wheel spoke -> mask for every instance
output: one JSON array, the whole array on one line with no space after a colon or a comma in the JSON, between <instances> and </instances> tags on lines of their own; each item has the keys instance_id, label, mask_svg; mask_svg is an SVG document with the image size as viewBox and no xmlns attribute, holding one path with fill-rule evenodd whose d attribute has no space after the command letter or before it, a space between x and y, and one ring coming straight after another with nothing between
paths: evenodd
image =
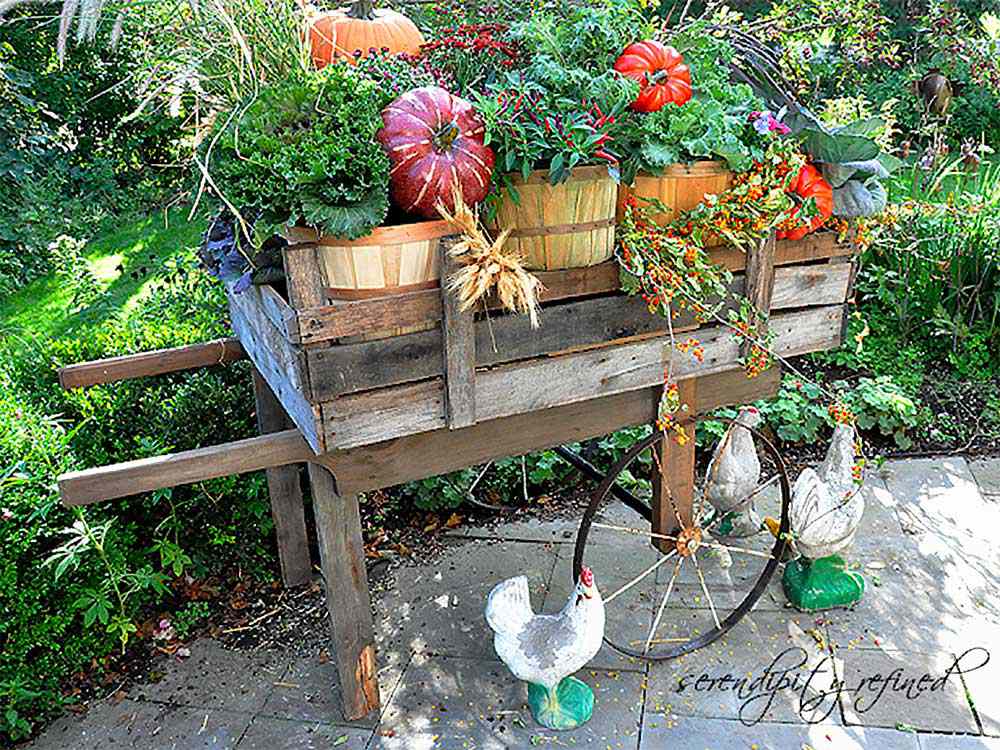
<instances>
[{"instance_id":1,"label":"wheel spoke","mask_svg":"<svg viewBox=\"0 0 1000 750\"><path fill-rule=\"evenodd\" d=\"M592 522L590 527L613 530L634 535L643 536L660 539L676 541L677 537L673 536L644 531L639 529L608 524L597 522Z\"/></svg>"},{"instance_id":2,"label":"wheel spoke","mask_svg":"<svg viewBox=\"0 0 1000 750\"><path fill-rule=\"evenodd\" d=\"M662 564L677 554L677 550L672 550L671 552L659 558L654 564L650 566L638 576L627 583L612 594L604 599L605 604L609 603L623 593L631 588L642 580L651 573L658 569Z\"/></svg>"},{"instance_id":3,"label":"wheel spoke","mask_svg":"<svg viewBox=\"0 0 1000 750\"><path fill-rule=\"evenodd\" d=\"M647 637L643 651L643 654L647 654L652 644L653 638L659 625L672 590L684 561L684 557L680 557L677 562L670 580L668 584L667 589L651 627Z\"/></svg>"},{"instance_id":4,"label":"wheel spoke","mask_svg":"<svg viewBox=\"0 0 1000 750\"><path fill-rule=\"evenodd\" d=\"M691 556L700 582L701 587L707 599L717 629L721 629L721 624L713 601L709 592L699 564L697 560L697 555L696 553Z\"/></svg>"}]
</instances>

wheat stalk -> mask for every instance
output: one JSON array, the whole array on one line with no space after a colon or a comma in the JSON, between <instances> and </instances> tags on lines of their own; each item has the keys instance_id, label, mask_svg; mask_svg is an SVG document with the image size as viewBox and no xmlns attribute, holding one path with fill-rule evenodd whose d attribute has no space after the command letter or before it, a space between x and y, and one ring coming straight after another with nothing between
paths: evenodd
<instances>
[{"instance_id":1,"label":"wheat stalk","mask_svg":"<svg viewBox=\"0 0 1000 750\"><path fill-rule=\"evenodd\" d=\"M539 294L544 288L538 278L523 267L520 254L505 247L511 230L505 230L493 241L480 225L477 213L464 202L460 186L456 183L453 194L454 206L453 212L439 199L436 208L444 220L460 233L461 239L449 249L449 254L462 266L447 282L448 289L458 294L461 310L468 310L494 289L502 307L509 311L529 316L532 328L538 328Z\"/></svg>"}]
</instances>

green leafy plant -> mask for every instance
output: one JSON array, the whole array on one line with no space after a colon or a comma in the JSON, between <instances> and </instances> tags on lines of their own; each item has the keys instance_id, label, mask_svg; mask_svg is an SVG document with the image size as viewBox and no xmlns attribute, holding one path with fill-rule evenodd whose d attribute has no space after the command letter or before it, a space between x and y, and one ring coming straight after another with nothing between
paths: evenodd
<instances>
[{"instance_id":1,"label":"green leafy plant","mask_svg":"<svg viewBox=\"0 0 1000 750\"><path fill-rule=\"evenodd\" d=\"M171 615L170 622L178 639L185 640L199 627L208 621L212 613L211 605L204 601L193 601L185 604Z\"/></svg>"},{"instance_id":2,"label":"green leafy plant","mask_svg":"<svg viewBox=\"0 0 1000 750\"><path fill-rule=\"evenodd\" d=\"M382 124L379 104L382 98L376 86L344 65L328 65L322 71L297 73L266 88L243 114L224 124L224 133L212 162L212 176L222 198L243 213L258 218L257 231L267 237L285 223L304 223L332 235L352 239L368 234L387 217L389 160L375 137Z\"/></svg>"},{"instance_id":3,"label":"green leafy plant","mask_svg":"<svg viewBox=\"0 0 1000 750\"><path fill-rule=\"evenodd\" d=\"M130 599L149 590L164 596L167 592L164 575L154 571L149 564L132 570L108 543L108 532L114 522L109 520L99 524L89 523L84 512L78 509L76 523L60 532L67 540L55 548L44 564L53 567L56 581L68 572L77 569L86 555L91 552L98 557L105 574L99 585L85 588L74 603L74 607L83 613L84 627L99 623L120 640L122 651L137 628L131 618Z\"/></svg>"},{"instance_id":4,"label":"green leafy plant","mask_svg":"<svg viewBox=\"0 0 1000 750\"><path fill-rule=\"evenodd\" d=\"M666 106L654 112L631 114L628 153L622 177L627 181L639 170L657 174L670 164L701 159L722 159L736 172L748 169L754 160L761 160L766 143L750 125L750 113L765 109L763 103L747 84L731 82L728 67L734 55L732 47L723 39L708 32L704 24L700 23L670 38L670 42L682 55L691 72L693 97L681 106Z\"/></svg>"},{"instance_id":5,"label":"green leafy plant","mask_svg":"<svg viewBox=\"0 0 1000 750\"><path fill-rule=\"evenodd\" d=\"M597 3L567 7L562 15L547 10L535 13L530 19L514 25L509 32L510 41L532 52L527 64L498 78L476 97L476 104L486 126L486 141L496 153L495 185L513 192L508 173L519 173L525 177L535 169L549 169L549 179L554 185L567 178L575 166L606 164L612 176L618 176L617 140L624 131L624 116L638 92L638 85L612 71L613 61L628 42L643 38L652 30L637 8L626 0L601 0Z\"/></svg>"}]
</instances>

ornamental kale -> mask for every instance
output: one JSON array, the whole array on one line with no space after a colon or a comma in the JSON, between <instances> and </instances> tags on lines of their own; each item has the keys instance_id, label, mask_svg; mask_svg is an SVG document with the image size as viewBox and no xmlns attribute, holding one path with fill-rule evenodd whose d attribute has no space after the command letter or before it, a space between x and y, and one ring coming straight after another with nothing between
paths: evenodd
<instances>
[{"instance_id":1,"label":"ornamental kale","mask_svg":"<svg viewBox=\"0 0 1000 750\"><path fill-rule=\"evenodd\" d=\"M759 113L764 107L748 85L730 82L728 63L733 57L733 50L725 40L713 36L697 26L671 40L691 70L693 98L682 106L668 105L655 112L633 115L628 160L624 171L627 180L638 170L656 174L670 164L699 159L723 159L735 171L744 171L762 156L767 143L753 124L748 128L751 113Z\"/></svg>"},{"instance_id":2,"label":"ornamental kale","mask_svg":"<svg viewBox=\"0 0 1000 750\"><path fill-rule=\"evenodd\" d=\"M370 232L384 221L388 211L389 160L375 137L381 126L379 89L344 65L330 65L319 71L298 71L261 91L257 99L238 117L227 123L210 170L224 201L257 218L257 232L267 237L286 223L303 223L328 234L353 240Z\"/></svg>"}]
</instances>

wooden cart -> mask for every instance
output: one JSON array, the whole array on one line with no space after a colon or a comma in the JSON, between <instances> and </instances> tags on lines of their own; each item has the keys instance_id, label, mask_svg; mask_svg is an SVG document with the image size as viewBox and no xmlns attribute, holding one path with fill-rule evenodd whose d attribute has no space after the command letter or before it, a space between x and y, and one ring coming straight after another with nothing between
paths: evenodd
<instances>
[{"instance_id":1,"label":"wooden cart","mask_svg":"<svg viewBox=\"0 0 1000 750\"><path fill-rule=\"evenodd\" d=\"M247 355L253 363L260 437L68 474L58 480L64 503L78 505L236 473L266 469L285 585L303 584L312 574L296 463L307 462L341 686L347 717L360 718L378 707L371 602L366 578L358 503L359 493L511 456L603 435L622 427L653 422L668 358L672 357L690 419L722 406L747 402L774 394L780 378L776 368L749 380L738 363L740 342L724 326L702 326L696 334L704 349L704 361L670 352L665 320L650 314L641 300L620 293L617 263L538 274L545 287L540 329L532 330L523 315L460 313L453 296L434 289L354 301L331 302L323 268L314 245L302 244L284 250L287 289L262 286L229 298L235 339L72 366L59 372L64 387L75 387L229 362ZM853 274L853 248L822 232L796 242L771 240L749 255L730 247L713 248L710 255L734 272L733 288L770 313L775 351L784 357L836 347L842 339ZM694 440L683 447L664 440L653 502L653 526L668 530L674 514L660 498L667 490L689 515L694 481ZM698 328L693 318L683 315L673 323L675 333Z\"/></svg>"}]
</instances>

